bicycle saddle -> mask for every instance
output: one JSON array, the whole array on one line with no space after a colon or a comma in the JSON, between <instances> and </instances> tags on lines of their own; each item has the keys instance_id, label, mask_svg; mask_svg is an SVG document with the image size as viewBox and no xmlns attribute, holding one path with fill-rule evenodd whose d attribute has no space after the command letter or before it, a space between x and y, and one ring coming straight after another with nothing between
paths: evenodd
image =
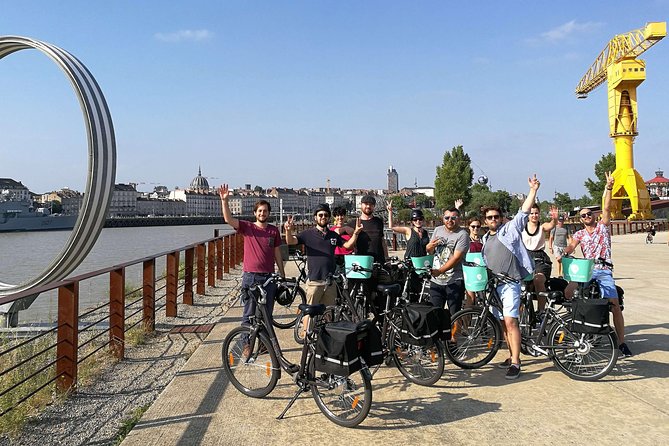
<instances>
[{"instance_id":1,"label":"bicycle saddle","mask_svg":"<svg viewBox=\"0 0 669 446\"><path fill-rule=\"evenodd\" d=\"M387 295L391 297L395 297L400 295L402 291L401 284L378 284L376 290L380 293Z\"/></svg>"},{"instance_id":2,"label":"bicycle saddle","mask_svg":"<svg viewBox=\"0 0 669 446\"><path fill-rule=\"evenodd\" d=\"M298 308L301 312L306 315L321 315L325 313L326 306L322 304L311 305L303 303L298 306Z\"/></svg>"}]
</instances>

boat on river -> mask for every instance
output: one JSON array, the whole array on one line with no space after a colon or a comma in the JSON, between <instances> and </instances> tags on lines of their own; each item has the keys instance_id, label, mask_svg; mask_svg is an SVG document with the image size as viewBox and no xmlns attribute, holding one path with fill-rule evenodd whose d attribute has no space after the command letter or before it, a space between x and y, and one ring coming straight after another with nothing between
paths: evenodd
<instances>
[{"instance_id":1,"label":"boat on river","mask_svg":"<svg viewBox=\"0 0 669 446\"><path fill-rule=\"evenodd\" d=\"M0 201L0 232L36 231L53 230L68 230L73 228L77 220L77 215L65 215L53 214L46 208L35 208L30 201L10 201Z\"/></svg>"}]
</instances>

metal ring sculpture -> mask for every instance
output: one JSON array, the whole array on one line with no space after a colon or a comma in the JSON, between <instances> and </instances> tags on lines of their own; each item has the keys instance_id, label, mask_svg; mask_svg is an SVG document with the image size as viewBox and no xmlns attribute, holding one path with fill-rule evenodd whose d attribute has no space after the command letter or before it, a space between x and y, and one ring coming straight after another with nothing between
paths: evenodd
<instances>
[{"instance_id":1,"label":"metal ring sculpture","mask_svg":"<svg viewBox=\"0 0 669 446\"><path fill-rule=\"evenodd\" d=\"M30 289L66 277L82 262L94 245L104 225L114 186L116 165L116 150L112 119L103 94L93 76L78 59L66 51L51 44L23 37L11 36L0 36L0 59L12 53L26 49L37 49L55 62L68 78L79 100L84 116L88 141L88 167L86 188L78 218L66 244L60 253L43 272L33 279L18 285L0 284L0 297Z\"/></svg>"}]
</instances>

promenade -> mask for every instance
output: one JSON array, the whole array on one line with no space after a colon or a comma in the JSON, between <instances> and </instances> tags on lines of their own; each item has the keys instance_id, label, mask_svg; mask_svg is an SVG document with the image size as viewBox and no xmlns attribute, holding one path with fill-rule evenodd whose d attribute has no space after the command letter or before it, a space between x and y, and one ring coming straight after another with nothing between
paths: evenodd
<instances>
[{"instance_id":1,"label":"promenade","mask_svg":"<svg viewBox=\"0 0 669 446\"><path fill-rule=\"evenodd\" d=\"M285 420L275 420L296 390L289 376L284 373L275 390L265 399L253 399L244 396L228 383L221 366L221 346L227 332L239 323L242 308L233 305L126 438L121 445L229 445L386 444L457 445L484 444L665 444L669 435L669 303L667 232L661 232L656 238L656 244L644 245L645 234L613 236L613 255L616 282L625 289L625 316L627 327L627 342L636 356L620 360L612 373L598 382L583 382L572 380L557 370L549 359L523 356L523 371L519 379L509 382L495 365L506 357L503 351L487 366L477 370L462 370L447 362L443 378L434 387L423 387L407 382L394 367L382 367L373 379L373 404L368 418L356 429L341 428L330 422L321 414L309 392L305 393L288 412ZM289 330L279 331L281 346L294 358L300 354Z\"/></svg>"}]
</instances>

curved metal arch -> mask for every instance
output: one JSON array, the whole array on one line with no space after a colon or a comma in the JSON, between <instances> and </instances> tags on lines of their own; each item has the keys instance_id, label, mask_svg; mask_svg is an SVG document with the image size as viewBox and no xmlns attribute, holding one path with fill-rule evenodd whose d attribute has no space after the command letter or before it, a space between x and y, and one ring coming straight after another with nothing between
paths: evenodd
<instances>
[{"instance_id":1,"label":"curved metal arch","mask_svg":"<svg viewBox=\"0 0 669 446\"><path fill-rule=\"evenodd\" d=\"M55 257L47 268L33 279L18 285L0 284L0 297L30 289L66 277L82 262L94 245L104 225L114 186L116 167L116 146L112 118L102 91L91 73L76 57L64 50L51 44L28 38L15 36L0 36L0 59L12 53L26 49L37 49L56 63L69 80L76 94L83 112L86 127L88 143L88 167L86 188L78 218L67 242L59 254Z\"/></svg>"}]
</instances>

